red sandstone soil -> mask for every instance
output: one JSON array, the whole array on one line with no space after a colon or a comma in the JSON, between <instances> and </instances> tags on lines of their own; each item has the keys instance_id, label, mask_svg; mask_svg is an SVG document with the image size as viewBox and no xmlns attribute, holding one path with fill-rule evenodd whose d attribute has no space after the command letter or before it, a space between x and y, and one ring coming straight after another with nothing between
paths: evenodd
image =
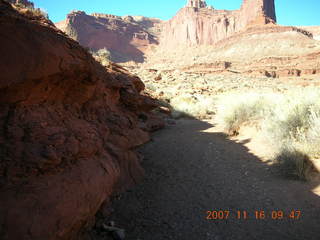
<instances>
[{"instance_id":1,"label":"red sandstone soil","mask_svg":"<svg viewBox=\"0 0 320 240\"><path fill-rule=\"evenodd\" d=\"M154 135L154 140L145 146L141 150L145 157L143 165L146 171L146 176L144 182L125 194L121 195L121 199L114 203L114 214L111 218L118 225L126 229L128 240L164 240L168 239L181 240L235 240L239 239L280 240L318 240L320 235L320 198L311 191L315 187L307 183L286 179L275 169L261 162L256 156L252 155L244 145L230 140L223 134L215 132L210 123L195 120L179 120L175 126L170 126ZM299 219L291 219L287 217L281 220L273 220L270 215L273 210L282 210L286 215L293 210L300 210L302 215ZM207 212L213 210L230 210L230 217L226 220L207 220ZM237 220L236 215L237 210L248 212L248 219ZM266 219L256 220L254 214L256 210L266 212Z\"/></svg>"}]
</instances>

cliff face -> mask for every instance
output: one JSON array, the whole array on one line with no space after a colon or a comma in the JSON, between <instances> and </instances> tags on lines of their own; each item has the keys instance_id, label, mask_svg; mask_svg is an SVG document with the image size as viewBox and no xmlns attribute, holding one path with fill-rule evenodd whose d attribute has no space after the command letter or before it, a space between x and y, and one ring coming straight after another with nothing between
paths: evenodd
<instances>
[{"instance_id":1,"label":"cliff face","mask_svg":"<svg viewBox=\"0 0 320 240\"><path fill-rule=\"evenodd\" d=\"M190 7L190 4L180 10L174 18L164 24L160 44L166 47L174 47L181 44L194 45L204 44L209 45L213 44L223 39L243 30L250 25L273 23L276 22L274 0L244 0L244 1L240 9L235 11L217 10L205 6L203 7Z\"/></svg>"},{"instance_id":2,"label":"cliff face","mask_svg":"<svg viewBox=\"0 0 320 240\"><path fill-rule=\"evenodd\" d=\"M244 28L251 24L266 24L272 22L276 23L276 17L274 0L243 0L242 7L241 5L240 12L240 18L239 20L242 24L241 28Z\"/></svg>"},{"instance_id":3,"label":"cliff face","mask_svg":"<svg viewBox=\"0 0 320 240\"><path fill-rule=\"evenodd\" d=\"M124 17L120 17L112 15L102 14L96 14L88 15L80 11L67 14L67 19L55 25L64 31L82 45L96 51L103 48L107 48L111 52L112 60L116 62L124 62L132 60L138 62L144 62L144 52L152 45L158 44L157 37L158 26L156 25L160 23L160 20L141 17L134 17L128 16Z\"/></svg>"},{"instance_id":4,"label":"cliff face","mask_svg":"<svg viewBox=\"0 0 320 240\"><path fill-rule=\"evenodd\" d=\"M130 74L115 64L107 69L95 61L89 53L76 42L67 37L45 18L20 15L8 3L0 0L0 26L1 30L0 43L0 69L2 74L0 80L0 239L50 240L59 239L79 239L79 230L88 224L102 204L108 201L111 194L133 184L141 178L143 171L139 163L139 158L133 149L149 140L148 130L158 129L163 123L149 112L156 106L153 100L140 94L144 87L139 78Z\"/></svg>"}]
</instances>

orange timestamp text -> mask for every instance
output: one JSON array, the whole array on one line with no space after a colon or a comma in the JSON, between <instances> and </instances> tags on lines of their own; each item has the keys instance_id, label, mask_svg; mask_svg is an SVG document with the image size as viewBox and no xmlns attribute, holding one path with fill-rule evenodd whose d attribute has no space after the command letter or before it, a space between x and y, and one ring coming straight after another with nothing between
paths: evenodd
<instances>
[{"instance_id":1,"label":"orange timestamp text","mask_svg":"<svg viewBox=\"0 0 320 240\"><path fill-rule=\"evenodd\" d=\"M266 219L280 220L285 219L290 219L297 220L301 218L302 214L303 213L299 210L289 210L291 211L273 210L269 211L261 210L248 211L240 210L234 211L224 210L212 210L206 212L206 219L209 220L226 220L231 218L240 220L253 219L261 220Z\"/></svg>"}]
</instances>

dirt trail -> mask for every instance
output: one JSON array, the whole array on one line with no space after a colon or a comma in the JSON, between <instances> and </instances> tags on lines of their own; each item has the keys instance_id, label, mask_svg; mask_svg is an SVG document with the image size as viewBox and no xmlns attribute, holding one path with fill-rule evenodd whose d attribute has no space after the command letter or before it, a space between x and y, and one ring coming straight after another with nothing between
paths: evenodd
<instances>
[{"instance_id":1,"label":"dirt trail","mask_svg":"<svg viewBox=\"0 0 320 240\"><path fill-rule=\"evenodd\" d=\"M112 219L127 231L127 240L164 240L168 239L183 240L235 240L239 239L280 240L316 240L320 239L320 197L313 193L310 184L283 178L276 170L262 162L255 156L251 154L245 146L227 139L222 133L215 132L211 124L196 120L180 120L176 124L154 134L154 140L145 146L141 150L145 157L143 165L146 171L145 181L123 195L114 204L115 213ZM282 210L286 215L293 210L300 210L302 214L299 219L291 219L287 217L281 220L273 220L270 215L273 210ZM231 212L227 220L206 220L207 212L212 210L227 210ZM266 219L256 220L255 215L256 210L266 211ZM248 219L236 219L237 211L247 211Z\"/></svg>"}]
</instances>

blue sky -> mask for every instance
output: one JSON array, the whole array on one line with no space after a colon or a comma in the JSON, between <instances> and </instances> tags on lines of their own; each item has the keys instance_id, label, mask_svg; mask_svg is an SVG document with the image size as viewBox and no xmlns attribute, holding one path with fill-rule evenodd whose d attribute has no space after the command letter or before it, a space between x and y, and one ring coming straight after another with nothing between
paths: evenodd
<instances>
[{"instance_id":1,"label":"blue sky","mask_svg":"<svg viewBox=\"0 0 320 240\"><path fill-rule=\"evenodd\" d=\"M34 0L35 6L45 9L48 13L51 20L55 22L63 20L68 13L72 10L82 10L89 14L95 12L105 13L123 16L124 15L141 15L149 17L156 17L165 20L171 19L180 8L186 4L186 0L103 0ZM320 0L275 0L276 4L276 11L279 25L320 25ZM243 0L207 0L208 5L212 5L217 9L226 9L231 10L239 8Z\"/></svg>"}]
</instances>

